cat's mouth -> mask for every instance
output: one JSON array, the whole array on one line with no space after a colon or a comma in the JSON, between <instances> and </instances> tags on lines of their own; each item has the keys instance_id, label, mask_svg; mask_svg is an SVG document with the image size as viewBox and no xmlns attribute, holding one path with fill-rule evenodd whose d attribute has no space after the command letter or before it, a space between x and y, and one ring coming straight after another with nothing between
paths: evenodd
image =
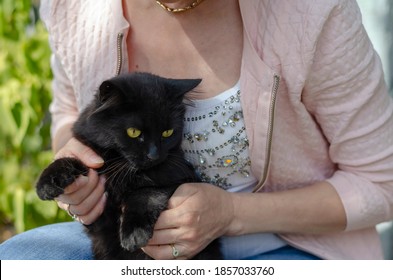
<instances>
[{"instance_id":1,"label":"cat's mouth","mask_svg":"<svg viewBox=\"0 0 393 280\"><path fill-rule=\"evenodd\" d=\"M149 169L158 165L165 161L165 158L158 158L158 159L151 160L153 159L147 159L142 162L140 166L141 169L144 170Z\"/></svg>"},{"instance_id":2,"label":"cat's mouth","mask_svg":"<svg viewBox=\"0 0 393 280\"><path fill-rule=\"evenodd\" d=\"M159 165L165 161L165 157L161 157L153 160L148 158L142 159L138 159L131 157L128 156L127 158L130 163L138 169L141 170L146 170L154 167Z\"/></svg>"}]
</instances>

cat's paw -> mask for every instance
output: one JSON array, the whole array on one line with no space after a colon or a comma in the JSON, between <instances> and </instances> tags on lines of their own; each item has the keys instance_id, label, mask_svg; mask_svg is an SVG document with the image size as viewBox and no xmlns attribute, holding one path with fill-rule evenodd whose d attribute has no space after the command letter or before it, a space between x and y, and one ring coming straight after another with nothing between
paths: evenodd
<instances>
[{"instance_id":1,"label":"cat's paw","mask_svg":"<svg viewBox=\"0 0 393 280\"><path fill-rule=\"evenodd\" d=\"M128 233L126 232L121 232L120 235L121 246L125 249L132 252L142 247L146 246L149 240L152 236L152 230L147 230L149 229L139 227L135 227L132 231Z\"/></svg>"},{"instance_id":2,"label":"cat's paw","mask_svg":"<svg viewBox=\"0 0 393 280\"><path fill-rule=\"evenodd\" d=\"M88 168L83 165L78 159L72 158L62 158L56 160L49 165L42 173L36 184L36 191L41 200L52 200L59 195L63 194L65 188L69 185L74 182L77 177L81 175L87 175Z\"/></svg>"}]
</instances>

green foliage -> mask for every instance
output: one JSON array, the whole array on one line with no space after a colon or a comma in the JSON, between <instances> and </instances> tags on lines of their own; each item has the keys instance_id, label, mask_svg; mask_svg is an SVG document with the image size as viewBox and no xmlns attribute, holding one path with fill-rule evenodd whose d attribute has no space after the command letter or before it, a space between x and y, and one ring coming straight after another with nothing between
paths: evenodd
<instances>
[{"instance_id":1,"label":"green foliage","mask_svg":"<svg viewBox=\"0 0 393 280\"><path fill-rule=\"evenodd\" d=\"M51 161L53 156L50 150L50 141L49 130L50 118L48 112L48 107L51 99L50 86L52 75L49 62L50 56L47 34L42 22L36 19L37 14L37 4L29 0L0 0L0 158L0 218L3 223L14 223L17 233L44 224L67 219L64 211L60 211L54 202L46 202L40 201L35 193L34 186L36 180L43 168Z\"/></svg>"}]
</instances>

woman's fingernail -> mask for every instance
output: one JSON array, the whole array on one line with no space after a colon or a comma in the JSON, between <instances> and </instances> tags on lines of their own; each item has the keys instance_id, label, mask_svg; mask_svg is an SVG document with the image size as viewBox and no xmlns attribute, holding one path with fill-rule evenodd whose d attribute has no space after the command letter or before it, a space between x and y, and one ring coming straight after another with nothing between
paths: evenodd
<instances>
[{"instance_id":1,"label":"woman's fingernail","mask_svg":"<svg viewBox=\"0 0 393 280\"><path fill-rule=\"evenodd\" d=\"M94 164L103 164L104 162L104 160L102 158L95 154L94 154L89 157L89 161Z\"/></svg>"}]
</instances>

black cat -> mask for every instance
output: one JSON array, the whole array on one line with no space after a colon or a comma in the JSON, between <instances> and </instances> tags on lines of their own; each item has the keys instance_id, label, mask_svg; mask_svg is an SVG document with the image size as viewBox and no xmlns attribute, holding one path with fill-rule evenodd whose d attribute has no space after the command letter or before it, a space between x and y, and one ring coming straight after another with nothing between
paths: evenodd
<instances>
[{"instance_id":1,"label":"black cat","mask_svg":"<svg viewBox=\"0 0 393 280\"><path fill-rule=\"evenodd\" d=\"M202 80L196 79L168 79L146 73L135 73L118 76L103 82L93 101L81 114L73 128L74 137L91 148L105 160L104 166L97 171L106 177L106 190L108 197L105 211L96 222L86 227L88 234L92 240L95 259L150 259L139 247L144 247L152 236L155 223L161 212L167 208L168 200L180 184L198 181L191 165L184 159L181 147L184 115L185 111L184 95L196 87ZM36 188L38 196L44 200L51 200L63 193L65 187L69 185L80 175L87 175L88 168L75 158L61 158L53 162L44 170L39 179ZM196 259L221 259L217 239L194 258Z\"/></svg>"}]
</instances>

